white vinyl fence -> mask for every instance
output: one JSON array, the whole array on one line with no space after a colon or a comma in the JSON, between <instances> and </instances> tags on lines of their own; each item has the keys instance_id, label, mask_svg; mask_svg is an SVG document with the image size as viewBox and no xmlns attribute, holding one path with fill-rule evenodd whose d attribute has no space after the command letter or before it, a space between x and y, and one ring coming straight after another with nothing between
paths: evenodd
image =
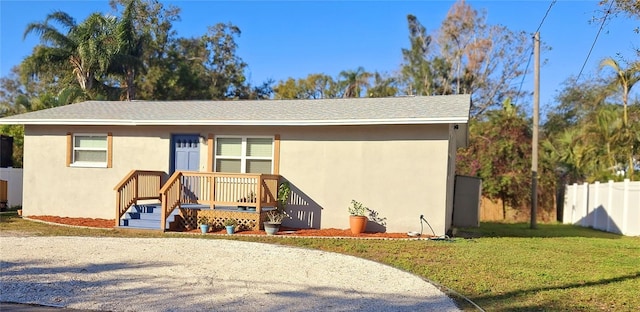
<instances>
[{"instance_id":1,"label":"white vinyl fence","mask_svg":"<svg viewBox=\"0 0 640 312\"><path fill-rule=\"evenodd\" d=\"M575 184L566 186L563 214L563 223L577 225L625 235L635 236L640 235L640 181L632 182L626 178L624 182L616 182L610 181L606 183L596 182L592 184L585 183L581 185Z\"/></svg>"},{"instance_id":2,"label":"white vinyl fence","mask_svg":"<svg viewBox=\"0 0 640 312\"><path fill-rule=\"evenodd\" d=\"M7 187L8 195L8 203L7 203L9 207L18 205L22 205L23 193L23 168L0 168L0 180L4 180L8 182L8 189Z\"/></svg>"}]
</instances>

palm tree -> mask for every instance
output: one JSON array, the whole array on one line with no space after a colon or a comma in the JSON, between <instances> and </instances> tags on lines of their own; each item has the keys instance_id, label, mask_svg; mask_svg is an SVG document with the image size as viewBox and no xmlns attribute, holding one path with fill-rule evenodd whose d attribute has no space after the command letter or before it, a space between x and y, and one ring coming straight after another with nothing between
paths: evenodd
<instances>
[{"instance_id":1,"label":"palm tree","mask_svg":"<svg viewBox=\"0 0 640 312\"><path fill-rule=\"evenodd\" d=\"M116 38L117 52L111 61L110 73L120 77L124 80L120 85L125 89L125 100L134 100L136 91L135 84L136 74L144 69L142 60L144 44L147 38L138 34L135 28L134 23L136 16L136 1L130 1L126 6L119 21L116 26Z\"/></svg>"},{"instance_id":2,"label":"palm tree","mask_svg":"<svg viewBox=\"0 0 640 312\"><path fill-rule=\"evenodd\" d=\"M42 44L36 47L34 53L23 61L23 68L29 75L35 75L50 70L70 69L74 75L81 89L86 92L93 91L98 87L106 87L97 79L106 75L118 48L115 40L114 33L117 20L113 17L106 17L96 13L89 16L86 20L79 24L67 13L61 11L57 11L48 15L43 22L29 24L25 30L24 37L32 33L39 34ZM52 20L68 30L64 33L51 25Z\"/></svg>"},{"instance_id":3,"label":"palm tree","mask_svg":"<svg viewBox=\"0 0 640 312\"><path fill-rule=\"evenodd\" d=\"M340 72L339 78L342 78L339 83L343 91L342 97L347 98L360 97L361 92L363 88L367 88L370 86L369 81L370 76L371 78L371 73L366 72L363 67L359 67L355 70L349 70Z\"/></svg>"},{"instance_id":4,"label":"palm tree","mask_svg":"<svg viewBox=\"0 0 640 312\"><path fill-rule=\"evenodd\" d=\"M600 64L600 68L607 67L611 67L615 71L616 77L612 82L612 86L619 85L623 92L622 96L623 106L623 120L625 127L628 123L628 112L627 110L628 98L630 91L634 84L640 81L640 63L635 63L630 65L627 69L623 69L618 63L618 62L611 58L608 58L603 60Z\"/></svg>"},{"instance_id":5,"label":"palm tree","mask_svg":"<svg viewBox=\"0 0 640 312\"><path fill-rule=\"evenodd\" d=\"M588 153L585 154L587 163L591 165L591 170L590 175L592 180L596 180L601 178L610 179L612 174L615 172L618 166L623 145L616 137L623 129L622 120L619 115L619 107L609 105L600 107L599 109L590 116L589 122L585 122L582 134L578 141L585 146Z\"/></svg>"},{"instance_id":6,"label":"palm tree","mask_svg":"<svg viewBox=\"0 0 640 312\"><path fill-rule=\"evenodd\" d=\"M613 58L607 58L601 62L600 67L610 67L615 71L616 77L612 82L612 86L618 85L622 90L623 112L623 123L619 131L614 138L619 144L619 148L625 152L628 163L628 174L629 178L633 179L634 167L634 156L633 158L634 143L638 144L634 138L634 134L628 122L628 99L631 88L640 80L640 63L637 62L630 65L627 69L623 69Z\"/></svg>"}]
</instances>

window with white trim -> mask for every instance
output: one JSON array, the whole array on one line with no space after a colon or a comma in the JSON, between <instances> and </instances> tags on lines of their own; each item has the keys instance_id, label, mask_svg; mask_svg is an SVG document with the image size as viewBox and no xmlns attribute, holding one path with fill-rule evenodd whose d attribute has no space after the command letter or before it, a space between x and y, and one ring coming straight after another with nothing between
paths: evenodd
<instances>
[{"instance_id":1,"label":"window with white trim","mask_svg":"<svg viewBox=\"0 0 640 312\"><path fill-rule=\"evenodd\" d=\"M216 150L214 163L216 172L241 173L260 173L271 174L273 171L273 155L274 137L217 137L215 146Z\"/></svg>"},{"instance_id":2,"label":"window with white trim","mask_svg":"<svg viewBox=\"0 0 640 312\"><path fill-rule=\"evenodd\" d=\"M108 157L108 138L107 134L74 134L73 136L71 165L81 167L107 167Z\"/></svg>"}]
</instances>

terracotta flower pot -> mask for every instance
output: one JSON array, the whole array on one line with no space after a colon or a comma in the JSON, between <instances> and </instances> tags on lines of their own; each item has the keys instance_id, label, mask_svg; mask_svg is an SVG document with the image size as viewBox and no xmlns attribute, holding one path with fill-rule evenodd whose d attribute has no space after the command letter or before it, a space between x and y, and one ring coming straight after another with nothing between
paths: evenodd
<instances>
[{"instance_id":1,"label":"terracotta flower pot","mask_svg":"<svg viewBox=\"0 0 640 312\"><path fill-rule=\"evenodd\" d=\"M366 216L350 216L350 229L352 233L352 234L357 235L365 231L368 219Z\"/></svg>"}]
</instances>

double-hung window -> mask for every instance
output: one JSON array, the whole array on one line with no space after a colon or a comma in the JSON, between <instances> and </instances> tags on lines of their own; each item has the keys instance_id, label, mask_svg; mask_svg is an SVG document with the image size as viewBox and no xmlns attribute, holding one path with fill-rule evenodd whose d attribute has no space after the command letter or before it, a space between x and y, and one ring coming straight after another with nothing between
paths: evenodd
<instances>
[{"instance_id":1,"label":"double-hung window","mask_svg":"<svg viewBox=\"0 0 640 312\"><path fill-rule=\"evenodd\" d=\"M271 174L273 171L274 137L216 137L215 168L215 172L242 173L258 173Z\"/></svg>"},{"instance_id":2,"label":"double-hung window","mask_svg":"<svg viewBox=\"0 0 640 312\"><path fill-rule=\"evenodd\" d=\"M73 134L72 143L71 160L70 158L71 166L84 167L109 167L109 153L110 143L108 134Z\"/></svg>"}]
</instances>

